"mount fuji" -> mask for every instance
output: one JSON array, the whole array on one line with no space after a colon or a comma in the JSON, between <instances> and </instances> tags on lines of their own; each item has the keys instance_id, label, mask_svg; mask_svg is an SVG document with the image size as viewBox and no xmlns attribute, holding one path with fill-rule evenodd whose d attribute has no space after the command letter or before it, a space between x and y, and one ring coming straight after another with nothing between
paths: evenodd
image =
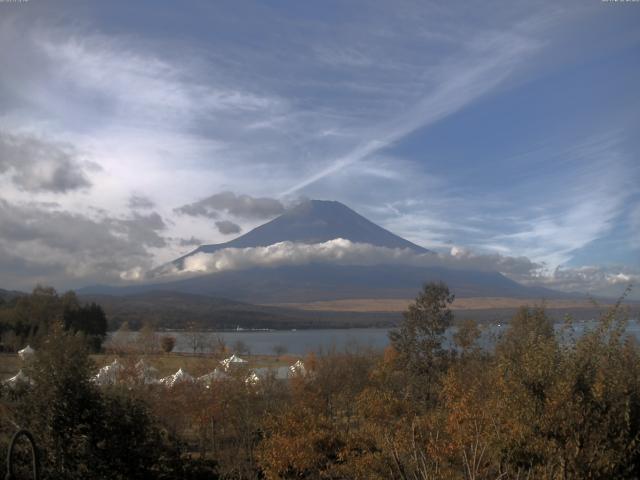
<instances>
[{"instance_id":1,"label":"mount fuji","mask_svg":"<svg viewBox=\"0 0 640 480\"><path fill-rule=\"evenodd\" d=\"M288 245L311 247L342 239L357 245L378 248L383 252L399 252L424 258L436 254L425 248L400 237L368 220L340 202L332 201L308 200L288 210L280 216L231 241L220 244L202 245L193 251L151 272L151 279L148 283L117 287L99 286L80 289L82 294L130 294L148 291L171 291L215 297L253 303L275 303L308 302L360 298L392 299L397 298L413 298L423 283L430 281L444 281L458 297L481 297L556 298L565 295L548 289L524 286L495 271L462 269L439 266L421 266L407 261L400 263L370 261L364 264L348 264L322 261L315 258L305 263L251 264L212 273L206 271L180 278L190 260L233 252L237 256L250 255L251 251L275 247L284 242ZM163 275L170 270L174 275Z\"/></svg>"},{"instance_id":2,"label":"mount fuji","mask_svg":"<svg viewBox=\"0 0 640 480\"><path fill-rule=\"evenodd\" d=\"M305 244L312 244L325 242L340 238L356 243L362 243L382 247L408 249L416 253L428 253L428 250L396 235L370 221L345 205L336 201L308 200L290 209L280 216L231 241L222 244L202 245L190 253L172 262L179 269L183 267L185 259L199 253L212 253L227 248L246 248L267 246L286 241Z\"/></svg>"}]
</instances>

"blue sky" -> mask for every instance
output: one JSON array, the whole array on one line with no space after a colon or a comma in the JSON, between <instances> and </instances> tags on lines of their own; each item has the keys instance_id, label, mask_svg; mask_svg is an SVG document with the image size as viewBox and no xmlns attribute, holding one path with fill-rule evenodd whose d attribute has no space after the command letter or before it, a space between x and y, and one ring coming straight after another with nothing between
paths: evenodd
<instances>
[{"instance_id":1,"label":"blue sky","mask_svg":"<svg viewBox=\"0 0 640 480\"><path fill-rule=\"evenodd\" d=\"M199 241L217 244L273 217L225 206L215 215L188 215L176 210L222 192L234 192L234 199L275 200L286 206L304 198L337 199L399 235L443 253L462 248L476 255L528 258L538 268L514 279L565 289L615 294L640 277L640 95L640 3L634 2L206 2L74 2L32 0L22 3L0 3L0 212L5 232L0 229L0 286L24 288L38 281L67 287L97 281L116 281L122 271L150 268L189 250Z\"/></svg>"}]
</instances>

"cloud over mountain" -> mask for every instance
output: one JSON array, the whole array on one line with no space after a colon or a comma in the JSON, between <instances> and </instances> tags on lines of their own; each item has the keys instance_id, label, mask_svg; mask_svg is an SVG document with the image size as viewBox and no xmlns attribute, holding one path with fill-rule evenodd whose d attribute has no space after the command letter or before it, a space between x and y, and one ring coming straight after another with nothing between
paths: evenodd
<instances>
[{"instance_id":1,"label":"cloud over mountain","mask_svg":"<svg viewBox=\"0 0 640 480\"><path fill-rule=\"evenodd\" d=\"M178 245L182 247L196 246L200 245L204 243L201 239L194 237L196 236L192 236L188 238L180 238L178 242Z\"/></svg>"},{"instance_id":2,"label":"cloud over mountain","mask_svg":"<svg viewBox=\"0 0 640 480\"><path fill-rule=\"evenodd\" d=\"M286 241L267 246L240 248L226 248L210 253L199 252L185 258L183 268L169 267L163 273L170 275L188 275L196 273L215 273L232 270L241 270L256 267L271 267L304 265L316 263L327 263L339 265L356 265L361 266L390 264L418 266L439 266L451 268L470 269L489 271L499 271L506 274L519 275L533 274L540 266L523 257L519 258L505 257L497 254L485 255L475 255L469 252L461 255L458 250L452 254L418 253L408 248L391 248L356 242L341 238L337 238L329 241L310 244Z\"/></svg>"},{"instance_id":3,"label":"cloud over mountain","mask_svg":"<svg viewBox=\"0 0 640 480\"><path fill-rule=\"evenodd\" d=\"M193 216L198 216L212 218L218 218L220 213L226 213L239 218L256 219L264 219L276 216L284 212L284 206L279 200L271 198L258 198L243 194L239 195L229 191L225 191L210 196L201 200L183 206L175 209L175 213Z\"/></svg>"},{"instance_id":4,"label":"cloud over mountain","mask_svg":"<svg viewBox=\"0 0 640 480\"><path fill-rule=\"evenodd\" d=\"M185 258L182 269L174 265L163 267L159 277L178 278L256 268L270 268L319 264L350 266L403 265L415 267L440 267L457 270L490 272L497 271L516 281L532 286L539 285L567 292L591 292L598 294L619 295L624 287L640 280L640 271L629 268L580 267L558 269L550 275L544 273L545 265L531 261L526 257L513 257L494 253L480 254L456 246L446 253L419 253L407 248L389 248L337 238L329 241L311 244L286 241L267 246L240 248L224 248L211 253L198 252ZM139 280L149 280L149 276L140 276ZM131 278L130 273L124 278Z\"/></svg>"},{"instance_id":5,"label":"cloud over mountain","mask_svg":"<svg viewBox=\"0 0 640 480\"><path fill-rule=\"evenodd\" d=\"M242 229L239 225L235 223L228 220L224 220L220 221L216 221L215 224L221 234L227 235L240 233Z\"/></svg>"}]
</instances>

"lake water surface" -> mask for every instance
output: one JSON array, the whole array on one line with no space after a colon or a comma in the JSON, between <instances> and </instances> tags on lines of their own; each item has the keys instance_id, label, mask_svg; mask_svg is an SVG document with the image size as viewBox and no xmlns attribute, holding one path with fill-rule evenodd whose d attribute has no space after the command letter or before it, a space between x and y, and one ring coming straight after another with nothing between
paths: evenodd
<instances>
[{"instance_id":1,"label":"lake water surface","mask_svg":"<svg viewBox=\"0 0 640 480\"><path fill-rule=\"evenodd\" d=\"M273 354L277 351L300 355L310 352L327 351L334 349L338 351L353 350L365 348L384 349L389 343L388 336L389 328L355 328L349 329L280 330L257 331L187 332L158 332L159 336L169 335L176 338L175 352L184 353L193 353L195 344L197 353L207 353L213 350L219 338L232 350L241 342L251 354L266 355ZM506 329L507 325L491 325L484 328L480 343L483 348L491 348ZM579 322L574 325L575 336L580 336L583 332L595 328L597 322ZM640 340L640 325L636 319L629 324L626 332ZM451 341L455 328L450 328L446 334L447 343ZM132 340L137 337L136 331L129 334ZM563 327L560 323L555 326L558 331Z\"/></svg>"}]
</instances>

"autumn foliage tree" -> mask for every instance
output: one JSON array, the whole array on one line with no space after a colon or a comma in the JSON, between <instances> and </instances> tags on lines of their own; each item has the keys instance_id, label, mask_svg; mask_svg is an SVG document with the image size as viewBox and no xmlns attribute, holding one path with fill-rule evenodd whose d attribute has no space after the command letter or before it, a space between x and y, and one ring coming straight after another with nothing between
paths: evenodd
<instances>
[{"instance_id":1,"label":"autumn foliage tree","mask_svg":"<svg viewBox=\"0 0 640 480\"><path fill-rule=\"evenodd\" d=\"M174 349L176 341L175 337L171 336L163 336L160 340L160 344L161 348L164 353L169 353Z\"/></svg>"},{"instance_id":2,"label":"autumn foliage tree","mask_svg":"<svg viewBox=\"0 0 640 480\"><path fill-rule=\"evenodd\" d=\"M408 393L417 399L428 400L433 400L435 383L444 365L445 353L442 346L446 329L452 324L453 314L449 307L454 300L454 296L445 284L432 282L425 285L415 300L403 314L403 319L398 329L390 332L389 337L392 346L398 354L397 359L398 366L408 373Z\"/></svg>"}]
</instances>

